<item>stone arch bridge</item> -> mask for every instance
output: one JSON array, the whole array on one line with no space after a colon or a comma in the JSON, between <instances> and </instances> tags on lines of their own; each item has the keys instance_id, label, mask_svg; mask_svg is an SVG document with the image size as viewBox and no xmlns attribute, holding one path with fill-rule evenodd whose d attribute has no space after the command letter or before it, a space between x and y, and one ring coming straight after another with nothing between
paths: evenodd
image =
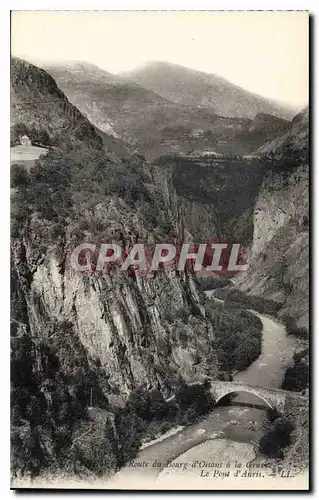
<instances>
[{"instance_id":1,"label":"stone arch bridge","mask_svg":"<svg viewBox=\"0 0 319 500\"><path fill-rule=\"evenodd\" d=\"M260 398L271 408L276 410L281 413L284 411L287 397L304 399L299 393L295 393L278 389L273 389L237 382L210 381L210 391L217 403L225 396L233 393L244 392L252 394Z\"/></svg>"}]
</instances>

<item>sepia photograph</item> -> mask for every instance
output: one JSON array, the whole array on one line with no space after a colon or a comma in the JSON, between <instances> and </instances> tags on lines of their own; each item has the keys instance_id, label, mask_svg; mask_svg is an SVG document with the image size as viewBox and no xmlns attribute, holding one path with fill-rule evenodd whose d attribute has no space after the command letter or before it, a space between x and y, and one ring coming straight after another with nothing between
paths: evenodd
<instances>
[{"instance_id":1,"label":"sepia photograph","mask_svg":"<svg viewBox=\"0 0 319 500\"><path fill-rule=\"evenodd\" d=\"M309 315L309 169L309 33L311 21L308 11L84 10L12 10L11 15L10 104L10 489L241 491L309 491L310 320Z\"/></svg>"}]
</instances>

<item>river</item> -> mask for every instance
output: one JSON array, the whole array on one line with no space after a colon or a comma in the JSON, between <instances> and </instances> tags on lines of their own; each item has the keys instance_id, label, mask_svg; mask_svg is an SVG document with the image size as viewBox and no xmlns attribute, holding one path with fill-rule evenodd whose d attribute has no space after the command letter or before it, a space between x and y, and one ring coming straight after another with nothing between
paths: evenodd
<instances>
[{"instance_id":1,"label":"river","mask_svg":"<svg viewBox=\"0 0 319 500\"><path fill-rule=\"evenodd\" d=\"M187 480L193 475L198 477L200 471L196 468L190 468L190 464L195 460L208 462L212 464L218 462L237 461L244 462L265 461L265 457L256 455L255 446L263 434L263 422L266 415L267 406L260 399L253 395L246 393L239 393L232 401L230 405L224 406L218 406L208 415L199 421L184 428L175 434L145 448L140 450L132 465L124 467L120 472L120 477L129 478L130 482L142 474L144 478L161 480L172 478L176 479L187 470ZM291 336L287 336L284 325L270 317L253 312L261 319L263 325L262 352L258 359L245 370L234 375L233 381L273 388L280 388L286 368L290 362L297 344L296 340ZM214 291L207 291L206 295L211 296ZM258 408L245 405L258 405ZM171 462L170 466L166 465Z\"/></svg>"}]
</instances>

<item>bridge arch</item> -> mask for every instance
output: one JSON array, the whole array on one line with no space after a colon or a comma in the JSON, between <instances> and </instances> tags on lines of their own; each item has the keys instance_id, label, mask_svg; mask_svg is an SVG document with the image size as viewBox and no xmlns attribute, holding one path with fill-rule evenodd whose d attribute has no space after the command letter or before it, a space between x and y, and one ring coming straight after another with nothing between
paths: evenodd
<instances>
[{"instance_id":1,"label":"bridge arch","mask_svg":"<svg viewBox=\"0 0 319 500\"><path fill-rule=\"evenodd\" d=\"M265 403L267 407L273 410L275 409L273 404L269 402L269 398L264 397L259 393L254 391L242 389L241 390L235 389L231 389L220 395L216 395L215 398L215 403L218 404L224 397L229 395L236 394L236 395L240 393L252 394Z\"/></svg>"},{"instance_id":2,"label":"bridge arch","mask_svg":"<svg viewBox=\"0 0 319 500\"><path fill-rule=\"evenodd\" d=\"M218 403L221 399L229 394L239 393L242 392L254 395L263 401L270 408L278 411L282 413L284 409L286 396L284 391L276 389L271 389L247 384L238 382L212 381L210 384L210 388L211 392L214 397L216 403Z\"/></svg>"}]
</instances>

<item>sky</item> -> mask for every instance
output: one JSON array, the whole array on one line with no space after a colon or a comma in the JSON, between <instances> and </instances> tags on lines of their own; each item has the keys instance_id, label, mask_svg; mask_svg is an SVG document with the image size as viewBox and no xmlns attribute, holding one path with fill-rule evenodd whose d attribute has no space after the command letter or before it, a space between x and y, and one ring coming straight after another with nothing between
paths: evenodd
<instances>
[{"instance_id":1,"label":"sky","mask_svg":"<svg viewBox=\"0 0 319 500\"><path fill-rule=\"evenodd\" d=\"M130 70L149 61L161 60L219 75L248 90L299 109L308 104L308 12L262 11L258 12L164 11L13 11L11 21L11 46L12 54L34 63L69 60L88 61L112 73Z\"/></svg>"}]
</instances>

